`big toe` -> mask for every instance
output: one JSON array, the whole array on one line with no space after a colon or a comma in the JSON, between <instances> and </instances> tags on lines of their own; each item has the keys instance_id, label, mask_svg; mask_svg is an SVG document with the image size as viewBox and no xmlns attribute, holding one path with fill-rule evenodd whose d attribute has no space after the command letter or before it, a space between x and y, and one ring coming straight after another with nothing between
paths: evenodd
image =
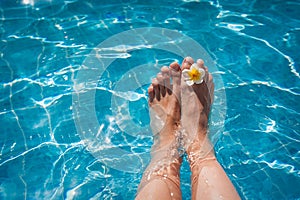
<instances>
[{"instance_id":1,"label":"big toe","mask_svg":"<svg viewBox=\"0 0 300 200\"><path fill-rule=\"evenodd\" d=\"M182 66L181 67L182 71L185 70L191 69L190 68L194 62L193 58L188 56L187 58L186 56L182 63ZM183 91L182 91L185 95L185 93L189 93L193 91L191 87L189 87L185 81L185 78L183 74L182 75L183 77L181 79L181 86Z\"/></svg>"},{"instance_id":2,"label":"big toe","mask_svg":"<svg viewBox=\"0 0 300 200\"><path fill-rule=\"evenodd\" d=\"M191 66L194 62L193 58L188 56L188 57L185 58L182 63L182 70L186 69L190 69Z\"/></svg>"},{"instance_id":3,"label":"big toe","mask_svg":"<svg viewBox=\"0 0 300 200\"><path fill-rule=\"evenodd\" d=\"M180 89L181 73L180 65L177 62L173 62L170 66L170 74L172 79L173 87L173 92L178 92Z\"/></svg>"}]
</instances>

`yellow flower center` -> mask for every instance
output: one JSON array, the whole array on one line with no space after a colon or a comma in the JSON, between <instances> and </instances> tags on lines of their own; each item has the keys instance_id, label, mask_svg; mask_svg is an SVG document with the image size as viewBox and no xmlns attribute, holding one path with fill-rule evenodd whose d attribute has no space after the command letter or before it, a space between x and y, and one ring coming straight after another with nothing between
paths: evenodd
<instances>
[{"instance_id":1,"label":"yellow flower center","mask_svg":"<svg viewBox=\"0 0 300 200\"><path fill-rule=\"evenodd\" d=\"M201 74L197 69L193 68L191 69L193 70L188 71L188 74L191 80L194 81L198 81L200 79L201 75Z\"/></svg>"}]
</instances>

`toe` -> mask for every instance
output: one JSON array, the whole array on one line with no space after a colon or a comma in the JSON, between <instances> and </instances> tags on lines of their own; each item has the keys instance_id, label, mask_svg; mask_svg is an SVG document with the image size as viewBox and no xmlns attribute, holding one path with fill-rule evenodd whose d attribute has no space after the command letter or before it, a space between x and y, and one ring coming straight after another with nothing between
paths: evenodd
<instances>
[{"instance_id":1,"label":"toe","mask_svg":"<svg viewBox=\"0 0 300 200\"><path fill-rule=\"evenodd\" d=\"M209 73L208 79L208 83L213 83L213 78L211 74Z\"/></svg>"},{"instance_id":2,"label":"toe","mask_svg":"<svg viewBox=\"0 0 300 200\"><path fill-rule=\"evenodd\" d=\"M149 101L150 103L153 102L154 96L154 89L152 84L151 84L148 89Z\"/></svg>"},{"instance_id":3,"label":"toe","mask_svg":"<svg viewBox=\"0 0 300 200\"><path fill-rule=\"evenodd\" d=\"M160 92L163 97L165 96L166 92L165 88L164 79L162 73L158 73L156 79L157 79L159 86L158 84L159 90Z\"/></svg>"},{"instance_id":4,"label":"toe","mask_svg":"<svg viewBox=\"0 0 300 200\"><path fill-rule=\"evenodd\" d=\"M154 92L154 98L156 98L159 102L160 98L159 83L157 79L158 78L155 78L152 80L152 84Z\"/></svg>"},{"instance_id":5,"label":"toe","mask_svg":"<svg viewBox=\"0 0 300 200\"><path fill-rule=\"evenodd\" d=\"M181 72L180 65L176 62L172 62L174 63L171 63L170 67L170 71L171 77L173 81L173 85L175 84L179 85L177 84L180 84Z\"/></svg>"},{"instance_id":6,"label":"toe","mask_svg":"<svg viewBox=\"0 0 300 200\"><path fill-rule=\"evenodd\" d=\"M182 65L182 70L185 69L190 69L191 65L195 62L194 61L192 57L187 57L183 60Z\"/></svg>"},{"instance_id":7,"label":"toe","mask_svg":"<svg viewBox=\"0 0 300 200\"><path fill-rule=\"evenodd\" d=\"M213 76L210 74L209 73L207 85L208 85L211 101L211 105L214 99L214 87Z\"/></svg>"},{"instance_id":8,"label":"toe","mask_svg":"<svg viewBox=\"0 0 300 200\"><path fill-rule=\"evenodd\" d=\"M211 103L212 104L214 100L214 84L213 81L209 88L210 93L210 97Z\"/></svg>"},{"instance_id":9,"label":"toe","mask_svg":"<svg viewBox=\"0 0 300 200\"><path fill-rule=\"evenodd\" d=\"M205 69L204 65L204 61L202 59L198 59L197 61L197 65L202 68Z\"/></svg>"},{"instance_id":10,"label":"toe","mask_svg":"<svg viewBox=\"0 0 300 200\"><path fill-rule=\"evenodd\" d=\"M165 66L161 68L161 72L163 76L166 93L167 91L170 95L171 88L170 83L170 71L168 67Z\"/></svg>"},{"instance_id":11,"label":"toe","mask_svg":"<svg viewBox=\"0 0 300 200\"><path fill-rule=\"evenodd\" d=\"M179 98L180 93L181 71L180 66L177 62L173 62L170 66L170 72L172 80L173 85L172 86L172 93Z\"/></svg>"},{"instance_id":12,"label":"toe","mask_svg":"<svg viewBox=\"0 0 300 200\"><path fill-rule=\"evenodd\" d=\"M184 90L188 89L187 88L186 86L192 85L194 83L187 80L189 80L189 76L187 74L186 70L190 69L191 66L194 62L193 58L188 56L189 57L187 57L183 60L181 68L182 70L182 79L181 86L185 88Z\"/></svg>"},{"instance_id":13,"label":"toe","mask_svg":"<svg viewBox=\"0 0 300 200\"><path fill-rule=\"evenodd\" d=\"M202 59L198 59L197 62L198 67L202 68L203 70L204 68L205 74L204 78L203 78L205 83L208 83L209 75L208 68L204 66L204 61Z\"/></svg>"},{"instance_id":14,"label":"toe","mask_svg":"<svg viewBox=\"0 0 300 200\"><path fill-rule=\"evenodd\" d=\"M206 66L204 69L205 71L205 75L204 80L207 84L209 81L210 77L212 77L210 73L209 74L208 69Z\"/></svg>"}]
</instances>

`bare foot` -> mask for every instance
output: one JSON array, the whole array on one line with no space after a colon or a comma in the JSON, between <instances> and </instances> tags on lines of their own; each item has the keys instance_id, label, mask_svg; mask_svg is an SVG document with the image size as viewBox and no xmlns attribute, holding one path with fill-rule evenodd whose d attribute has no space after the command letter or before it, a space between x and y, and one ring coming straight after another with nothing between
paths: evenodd
<instances>
[{"instance_id":1,"label":"bare foot","mask_svg":"<svg viewBox=\"0 0 300 200\"><path fill-rule=\"evenodd\" d=\"M192 199L240 199L238 194L233 185L220 164L217 161L214 154L213 148L207 136L208 126L208 118L211 105L213 100L214 86L212 75L208 73L207 67L204 66L204 62L201 60L197 60L197 66L203 69L205 74L203 82L197 81L201 74L198 69L193 71L194 67L187 73L190 79L201 84L194 84L189 87L182 77L181 86L181 111L182 115L181 120L182 132L184 140L184 145L189 161L192 174L191 178L192 190ZM185 75L185 69L189 69L194 62L192 58L188 57L183 61L182 68L182 74Z\"/></svg>"},{"instance_id":2,"label":"bare foot","mask_svg":"<svg viewBox=\"0 0 300 200\"><path fill-rule=\"evenodd\" d=\"M154 143L151 150L152 158L143 175L143 177L139 186L139 191L136 199L181 199L179 171L182 160L178 151L179 142L176 134L178 134L181 114L180 103L180 97L181 91L180 87L181 79L181 74L180 65L177 63L172 63L169 68L167 67L162 67L161 71L153 81L148 90L149 96L149 101L151 126L154 136Z\"/></svg>"},{"instance_id":3,"label":"bare foot","mask_svg":"<svg viewBox=\"0 0 300 200\"><path fill-rule=\"evenodd\" d=\"M157 77L152 80L152 83L148 89L149 97L149 101L151 125L152 131L155 137L154 140L155 149L159 149L168 147L168 145L176 139L174 134L178 129L180 122L181 113L180 102L180 88L181 72L179 64L174 62L169 67L162 67L161 72L157 74ZM172 86L170 81L170 77L172 80Z\"/></svg>"},{"instance_id":4,"label":"bare foot","mask_svg":"<svg viewBox=\"0 0 300 200\"><path fill-rule=\"evenodd\" d=\"M193 84L192 86L188 86L183 77L181 83L181 102L182 115L181 119L182 127L182 131L184 140L184 144L189 160L201 159L209 155L213 155L212 148L209 141L207 137L208 119L209 114L211 105L213 100L214 86L212 75L208 73L208 69L204 65L204 61L199 59L197 62L198 67L203 69L205 71L205 75L201 84ZM191 57L186 57L182 64L182 70L190 68L194 61Z\"/></svg>"},{"instance_id":5,"label":"bare foot","mask_svg":"<svg viewBox=\"0 0 300 200\"><path fill-rule=\"evenodd\" d=\"M216 159L211 145L207 136L208 117L212 103L214 86L212 78L202 60L198 60L197 64L205 73L204 80L201 84L199 80L199 71L190 70L189 76L198 83L190 86L185 83L183 76L181 79L181 71L179 65L175 63L171 64L170 68L164 67L154 80L149 88L149 103L151 115L151 126L155 135L151 161L144 173L142 180L139 186L139 192L136 199L181 199L179 171L182 160L178 153L178 141L175 134L181 132L181 136L184 140L184 147L187 153L192 173L191 179L192 185L192 199L217 199L221 198L228 199L239 199L238 194L221 166ZM184 61L182 65L182 69L189 69L194 62L192 58L188 57ZM173 86L170 88L170 75L173 81Z\"/></svg>"}]
</instances>

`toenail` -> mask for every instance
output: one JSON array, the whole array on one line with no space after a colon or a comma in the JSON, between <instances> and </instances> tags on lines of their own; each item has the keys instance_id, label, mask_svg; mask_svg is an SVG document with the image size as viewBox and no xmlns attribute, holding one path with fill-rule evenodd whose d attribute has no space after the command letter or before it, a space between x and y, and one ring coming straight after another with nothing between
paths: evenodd
<instances>
[{"instance_id":1,"label":"toenail","mask_svg":"<svg viewBox=\"0 0 300 200\"><path fill-rule=\"evenodd\" d=\"M179 71L180 69L180 65L176 62L174 62L170 65L171 69L172 69L176 71Z\"/></svg>"},{"instance_id":2,"label":"toenail","mask_svg":"<svg viewBox=\"0 0 300 200\"><path fill-rule=\"evenodd\" d=\"M169 72L169 68L165 66L164 65L161 69L161 72L164 73L168 73Z\"/></svg>"},{"instance_id":3,"label":"toenail","mask_svg":"<svg viewBox=\"0 0 300 200\"><path fill-rule=\"evenodd\" d=\"M187 57L184 59L184 63L192 65L194 62L193 58L191 57Z\"/></svg>"},{"instance_id":4,"label":"toenail","mask_svg":"<svg viewBox=\"0 0 300 200\"><path fill-rule=\"evenodd\" d=\"M153 78L155 79L152 79L152 84L154 85L158 85L158 81L157 78Z\"/></svg>"}]
</instances>

